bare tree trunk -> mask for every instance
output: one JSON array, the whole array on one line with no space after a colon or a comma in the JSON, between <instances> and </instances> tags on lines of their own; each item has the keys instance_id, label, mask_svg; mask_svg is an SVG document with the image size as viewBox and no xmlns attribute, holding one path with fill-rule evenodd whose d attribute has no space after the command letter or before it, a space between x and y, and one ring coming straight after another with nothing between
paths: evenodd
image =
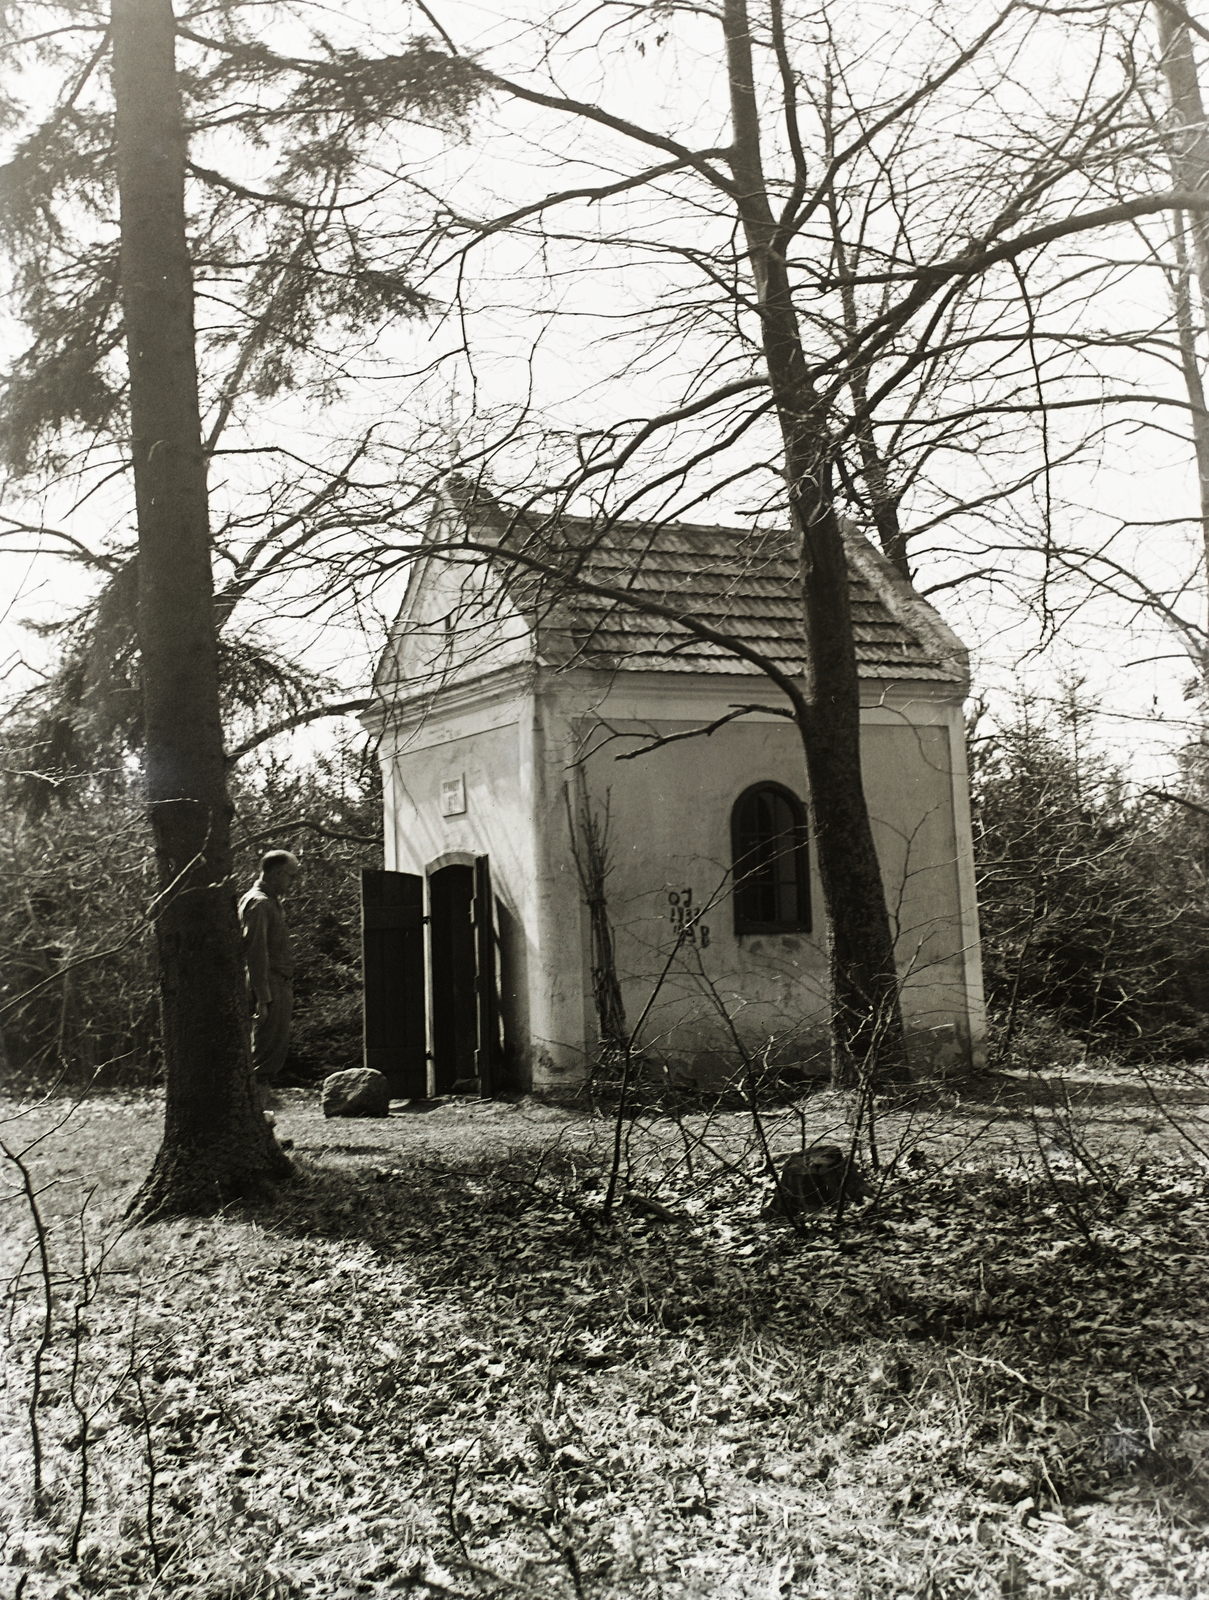
<instances>
[{"instance_id":1,"label":"bare tree trunk","mask_svg":"<svg viewBox=\"0 0 1209 1600\"><path fill-rule=\"evenodd\" d=\"M855 439L861 460L866 497L883 552L904 579L911 580L907 549L908 541L899 516L900 495L894 491L885 461L878 448L868 407L867 367L857 358L850 364L849 385L856 417ZM844 333L855 349L860 328L855 291L850 279L850 267L844 242L842 219L833 186L827 195L827 207L832 237L832 246L841 282L840 294ZM831 111L831 85L829 79L826 115L826 142L825 157L829 163L835 153Z\"/></svg>"},{"instance_id":2,"label":"bare tree trunk","mask_svg":"<svg viewBox=\"0 0 1209 1600\"><path fill-rule=\"evenodd\" d=\"M782 239L769 202L764 177L746 0L725 0L723 19L730 83L733 141L730 159L736 202L755 279L765 360L782 434L789 499L799 547L807 673L799 725L805 749L823 890L831 932L833 1077L840 1084L883 1081L906 1076L905 1047L893 946L882 880L865 799L860 764L860 690L850 609L848 572L842 532L830 495L831 444L825 409L812 383L800 336Z\"/></svg>"},{"instance_id":3,"label":"bare tree trunk","mask_svg":"<svg viewBox=\"0 0 1209 1600\"><path fill-rule=\"evenodd\" d=\"M1175 293L1177 325L1182 369L1189 402L1194 448L1198 472L1202 549L1207 579L1209 583L1209 415L1196 345L1196 326L1194 318L1183 213L1176 212L1173 219L1173 233L1176 250L1176 268Z\"/></svg>"},{"instance_id":4,"label":"bare tree trunk","mask_svg":"<svg viewBox=\"0 0 1209 1600\"><path fill-rule=\"evenodd\" d=\"M185 140L175 66L175 24L171 0L112 0L118 186L121 205L121 282L130 373L131 432L139 542L139 635L144 708L146 784L161 887L157 933L167 1097L164 1143L135 1203L144 1216L208 1209L290 1168L255 1100L250 1074L242 951L235 905L218 682L204 454L201 446L193 316L193 289L184 218Z\"/></svg>"},{"instance_id":5,"label":"bare tree trunk","mask_svg":"<svg viewBox=\"0 0 1209 1600\"><path fill-rule=\"evenodd\" d=\"M1190 33L1182 11L1156 0L1162 68L1167 87L1171 119L1174 125L1171 154L1172 176L1178 189L1209 191L1209 136ZM1196 322L1192 310L1183 213L1176 213L1173 222L1177 256L1176 308L1182 367L1190 406L1199 480L1203 553L1209 582L1209 422L1196 347ZM1202 325L1209 310L1209 213L1197 210L1190 218L1195 270L1200 290Z\"/></svg>"},{"instance_id":6,"label":"bare tree trunk","mask_svg":"<svg viewBox=\"0 0 1209 1600\"><path fill-rule=\"evenodd\" d=\"M1178 187L1192 191L1209 189L1209 135L1189 30L1180 7L1169 6L1166 0L1156 0L1162 70L1167 84L1170 110L1175 134L1172 156L1173 174ZM1196 267L1203 299L1209 305L1209 213L1199 210L1191 218Z\"/></svg>"}]
</instances>

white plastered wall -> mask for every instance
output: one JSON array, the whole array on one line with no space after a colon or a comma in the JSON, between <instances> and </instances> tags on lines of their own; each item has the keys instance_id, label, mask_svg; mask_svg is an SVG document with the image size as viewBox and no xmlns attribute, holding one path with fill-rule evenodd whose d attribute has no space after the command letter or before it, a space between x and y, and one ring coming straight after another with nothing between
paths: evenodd
<instances>
[{"instance_id":1,"label":"white plastered wall","mask_svg":"<svg viewBox=\"0 0 1209 1600\"><path fill-rule=\"evenodd\" d=\"M751 1049L773 1040L782 1060L818 1058L823 1048L827 1000L827 953L816 856L812 850L813 933L736 936L728 891L731 807L744 788L761 780L780 782L808 800L804 759L796 727L771 712L729 724L710 736L674 743L630 761L614 758L641 745L641 734L664 736L708 723L738 701L754 699L751 679L679 682L669 675L618 674L603 698L597 684L564 685L559 710L572 728L581 779L599 815L608 799L613 865L608 891L627 1017L631 1023L650 1005L642 1037L652 1051L667 1053L704 1079L735 1054L732 1027ZM883 693L872 685L863 715L866 790L896 929L905 1018L918 1064L955 1065L979 1060L984 1030L961 711L944 692ZM684 943L664 976L683 902L690 896L693 907L703 907L693 943Z\"/></svg>"},{"instance_id":2,"label":"white plastered wall","mask_svg":"<svg viewBox=\"0 0 1209 1600\"><path fill-rule=\"evenodd\" d=\"M555 1092L582 1079L586 1070L584 981L578 886L569 849L563 790L566 754L556 735L552 746L528 664L449 689L424 709L400 707L385 725L380 752L384 780L387 869L425 875L450 856L488 856L498 908L501 944L501 997L509 1071L515 1086ZM442 786L461 779L466 810L454 815L443 814Z\"/></svg>"}]
</instances>

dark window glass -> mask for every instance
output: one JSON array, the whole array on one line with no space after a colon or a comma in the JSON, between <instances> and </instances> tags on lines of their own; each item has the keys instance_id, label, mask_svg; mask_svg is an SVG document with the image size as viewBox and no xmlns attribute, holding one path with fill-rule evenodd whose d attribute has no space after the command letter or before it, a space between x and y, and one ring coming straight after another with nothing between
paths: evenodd
<instances>
[{"instance_id":1,"label":"dark window glass","mask_svg":"<svg viewBox=\"0 0 1209 1600\"><path fill-rule=\"evenodd\" d=\"M735 932L810 931L809 881L805 817L802 805L790 791L778 785L765 784L748 789L736 803L732 814Z\"/></svg>"}]
</instances>

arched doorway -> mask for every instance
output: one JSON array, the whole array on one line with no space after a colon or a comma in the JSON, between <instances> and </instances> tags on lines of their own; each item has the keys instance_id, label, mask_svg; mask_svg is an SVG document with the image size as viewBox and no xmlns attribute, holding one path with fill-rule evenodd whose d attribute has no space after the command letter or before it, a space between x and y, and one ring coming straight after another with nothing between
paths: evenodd
<instances>
[{"instance_id":1,"label":"arched doorway","mask_svg":"<svg viewBox=\"0 0 1209 1600\"><path fill-rule=\"evenodd\" d=\"M362 874L362 901L365 1064L386 1074L394 1097L414 1098L455 1093L488 1095L498 1086L503 1054L499 999L499 936L488 858L472 857L434 864L427 876L428 915L424 915L424 879L416 874L365 870Z\"/></svg>"},{"instance_id":2,"label":"arched doorway","mask_svg":"<svg viewBox=\"0 0 1209 1600\"><path fill-rule=\"evenodd\" d=\"M476 1064L478 1041L476 946L473 914L475 869L467 865L448 865L429 875L429 955L431 979L433 1093L441 1095L478 1088Z\"/></svg>"}]
</instances>

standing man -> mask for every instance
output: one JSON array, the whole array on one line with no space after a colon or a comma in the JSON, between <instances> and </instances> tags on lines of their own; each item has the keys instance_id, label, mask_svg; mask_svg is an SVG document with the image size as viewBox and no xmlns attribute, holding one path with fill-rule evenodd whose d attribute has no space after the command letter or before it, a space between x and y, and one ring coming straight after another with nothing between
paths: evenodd
<instances>
[{"instance_id":1,"label":"standing man","mask_svg":"<svg viewBox=\"0 0 1209 1600\"><path fill-rule=\"evenodd\" d=\"M240 902L239 909L249 981L255 1003L252 1034L253 1076L261 1097L262 1106L267 1106L271 1086L280 1074L288 1051L293 998L294 956L280 900L290 889L301 871L299 860L287 850L270 850L262 857L259 878Z\"/></svg>"}]
</instances>

